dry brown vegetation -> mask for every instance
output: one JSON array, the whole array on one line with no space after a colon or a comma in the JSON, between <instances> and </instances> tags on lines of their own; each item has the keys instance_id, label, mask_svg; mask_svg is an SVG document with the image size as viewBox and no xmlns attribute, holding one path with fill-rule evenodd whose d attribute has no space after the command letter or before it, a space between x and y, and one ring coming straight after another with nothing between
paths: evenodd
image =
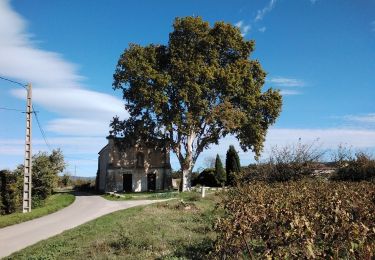
<instances>
[{"instance_id":1,"label":"dry brown vegetation","mask_svg":"<svg viewBox=\"0 0 375 260\"><path fill-rule=\"evenodd\" d=\"M258 182L240 185L229 191L222 204L225 211L225 217L219 218L216 224L215 228L219 235L215 247L214 257L222 259L227 257L232 258L291 258L295 259L312 258L337 259L341 258L350 259L370 259L375 249L375 195L374 184L370 182L328 182L313 180L302 180L289 182L273 183Z\"/></svg>"}]
</instances>

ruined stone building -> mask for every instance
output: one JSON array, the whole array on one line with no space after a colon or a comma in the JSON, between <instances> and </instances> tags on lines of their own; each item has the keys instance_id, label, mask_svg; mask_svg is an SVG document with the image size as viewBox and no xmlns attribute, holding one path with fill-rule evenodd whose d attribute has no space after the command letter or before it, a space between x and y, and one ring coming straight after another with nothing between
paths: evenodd
<instances>
[{"instance_id":1,"label":"ruined stone building","mask_svg":"<svg viewBox=\"0 0 375 260\"><path fill-rule=\"evenodd\" d=\"M121 191L132 192L151 191L167 189L171 187L171 171L169 150L162 146L156 147L148 147L144 145L135 144L133 141L126 141L123 139L109 136L107 145L102 148L99 153L97 180L97 190L104 192L123 192Z\"/></svg>"}]
</instances>

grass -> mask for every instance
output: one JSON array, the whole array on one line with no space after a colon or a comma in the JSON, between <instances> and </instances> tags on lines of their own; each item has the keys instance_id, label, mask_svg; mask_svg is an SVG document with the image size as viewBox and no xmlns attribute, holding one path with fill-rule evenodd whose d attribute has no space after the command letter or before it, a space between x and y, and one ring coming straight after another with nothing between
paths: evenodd
<instances>
[{"instance_id":1,"label":"grass","mask_svg":"<svg viewBox=\"0 0 375 260\"><path fill-rule=\"evenodd\" d=\"M19 212L7 215L0 216L0 228L16 224L37 218L57 211L69 205L74 202L75 196L69 193L56 193L47 198L44 205L40 207L34 209L29 213L25 213Z\"/></svg>"},{"instance_id":2,"label":"grass","mask_svg":"<svg viewBox=\"0 0 375 260\"><path fill-rule=\"evenodd\" d=\"M179 192L175 191L168 191L166 192L150 192L124 193L110 194L106 194L102 195L102 197L108 200L114 201L133 200L142 200L146 199L150 200L155 199L163 199L174 198L179 196Z\"/></svg>"},{"instance_id":3,"label":"grass","mask_svg":"<svg viewBox=\"0 0 375 260\"><path fill-rule=\"evenodd\" d=\"M132 208L107 215L92 221L54 237L36 244L12 255L7 259L128 259L203 259L210 250L216 235L212 229L213 223L218 213L215 207L218 197L211 194L202 200L197 193L184 193L179 195L179 199L169 201L151 205Z\"/></svg>"}]
</instances>

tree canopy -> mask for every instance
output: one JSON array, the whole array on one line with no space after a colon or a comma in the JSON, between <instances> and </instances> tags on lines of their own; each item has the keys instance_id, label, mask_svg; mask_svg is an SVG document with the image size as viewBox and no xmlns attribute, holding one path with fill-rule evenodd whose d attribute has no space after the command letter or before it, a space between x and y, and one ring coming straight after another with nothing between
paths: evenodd
<instances>
[{"instance_id":1,"label":"tree canopy","mask_svg":"<svg viewBox=\"0 0 375 260\"><path fill-rule=\"evenodd\" d=\"M249 59L256 43L244 39L239 29L228 23L218 22L211 26L199 17L175 18L168 45L151 44L146 46L131 44L120 57L114 76L113 88L122 90L126 108L131 117L123 121L116 116L111 123L111 134L136 139L143 142L153 142L157 140L165 140L164 144L170 147L177 156L183 172L183 191L190 188L191 171L200 153L212 144L217 144L222 137L231 134L237 137L242 149L251 150L258 156L261 152L268 127L275 122L281 110L282 99L279 91L271 89L262 92L266 74L257 60Z\"/></svg>"}]
</instances>

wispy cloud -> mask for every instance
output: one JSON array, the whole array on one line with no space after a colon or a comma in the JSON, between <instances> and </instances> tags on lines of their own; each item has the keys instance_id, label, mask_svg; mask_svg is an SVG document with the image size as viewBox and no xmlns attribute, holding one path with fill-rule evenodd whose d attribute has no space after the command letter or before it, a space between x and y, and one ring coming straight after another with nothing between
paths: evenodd
<instances>
[{"instance_id":1,"label":"wispy cloud","mask_svg":"<svg viewBox=\"0 0 375 260\"><path fill-rule=\"evenodd\" d=\"M56 119L50 122L47 129L58 134L66 134L85 135L89 133L102 136L107 134L109 121L116 114L123 117L127 117L127 113L124 109L123 102L119 99L107 94L87 89L84 85L84 77L78 73L78 69L76 65L67 61L58 53L43 50L37 47L32 36L27 31L26 21L11 8L9 1L0 1L0 70L2 75L16 79L25 82L33 82L33 99L37 106L41 106L48 111L53 112L63 117L62 119ZM12 91L13 95L21 99L25 99L25 92L21 89ZM86 129L89 126L97 131Z\"/></svg>"},{"instance_id":2,"label":"wispy cloud","mask_svg":"<svg viewBox=\"0 0 375 260\"><path fill-rule=\"evenodd\" d=\"M273 84L278 87L301 87L305 85L305 83L301 80L293 78L278 77L274 77L270 79L267 81Z\"/></svg>"},{"instance_id":3,"label":"wispy cloud","mask_svg":"<svg viewBox=\"0 0 375 260\"><path fill-rule=\"evenodd\" d=\"M125 119L128 115L124 108L123 101L111 95L89 89L84 83L85 78L78 71L78 66L67 61L61 54L41 49L36 42L36 37L31 35L27 30L27 21L13 10L8 0L0 0L0 75L8 77L23 82L31 82L33 86L33 99L36 109L44 112L39 114L41 119L53 117L49 122L42 122L42 126L47 132L48 141L53 148L60 147L70 164L74 164L79 161L81 165L85 165L84 175L95 175L97 164L97 153L107 141L104 137L108 134L110 120L115 114ZM16 140L7 138L7 140L0 140L1 167L13 168L22 161L24 150L24 139ZM43 139L38 139L36 134L33 143L33 152L48 150ZM23 100L25 99L25 91L21 89L14 89L10 94ZM54 114L46 114L47 111Z\"/></svg>"},{"instance_id":4,"label":"wispy cloud","mask_svg":"<svg viewBox=\"0 0 375 260\"><path fill-rule=\"evenodd\" d=\"M271 84L271 87L275 87L280 89L281 90L281 94L285 96L292 95L300 95L302 94L301 87L305 86L305 82L299 79L294 78L280 77L270 77L272 78L266 80L266 82Z\"/></svg>"},{"instance_id":5,"label":"wispy cloud","mask_svg":"<svg viewBox=\"0 0 375 260\"><path fill-rule=\"evenodd\" d=\"M370 114L360 115L350 115L344 116L344 119L347 120L355 122L371 124L375 124L375 113L368 113Z\"/></svg>"},{"instance_id":6,"label":"wispy cloud","mask_svg":"<svg viewBox=\"0 0 375 260\"><path fill-rule=\"evenodd\" d=\"M243 20L242 20L238 22L234 25L240 29L242 36L244 36L251 30L251 26L249 24L245 24Z\"/></svg>"},{"instance_id":7,"label":"wispy cloud","mask_svg":"<svg viewBox=\"0 0 375 260\"><path fill-rule=\"evenodd\" d=\"M274 7L277 1L278 0L270 0L270 1L267 6L264 7L264 8L257 11L257 14L255 18L255 21L258 21L263 20L264 16L271 11Z\"/></svg>"},{"instance_id":8,"label":"wispy cloud","mask_svg":"<svg viewBox=\"0 0 375 260\"><path fill-rule=\"evenodd\" d=\"M259 27L258 31L263 33L264 32L266 31L266 27L264 26L260 28Z\"/></svg>"}]
</instances>

